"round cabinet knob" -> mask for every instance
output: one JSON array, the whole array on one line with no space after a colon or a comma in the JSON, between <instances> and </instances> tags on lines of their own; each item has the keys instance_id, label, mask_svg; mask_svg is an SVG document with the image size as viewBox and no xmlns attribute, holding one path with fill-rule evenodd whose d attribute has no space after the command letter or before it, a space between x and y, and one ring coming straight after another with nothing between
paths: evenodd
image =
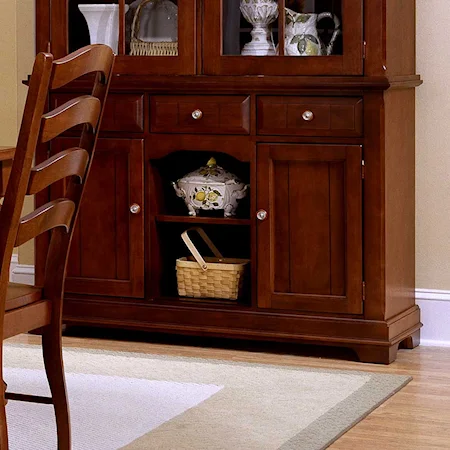
<instances>
[{"instance_id":1,"label":"round cabinet knob","mask_svg":"<svg viewBox=\"0 0 450 450\"><path fill-rule=\"evenodd\" d=\"M130 206L130 212L133 214L139 214L141 210L141 208L139 204L138 204L135 203Z\"/></svg>"},{"instance_id":2,"label":"round cabinet knob","mask_svg":"<svg viewBox=\"0 0 450 450\"><path fill-rule=\"evenodd\" d=\"M306 121L312 121L314 118L314 113L312 111L308 110L302 114L302 118Z\"/></svg>"},{"instance_id":3,"label":"round cabinet knob","mask_svg":"<svg viewBox=\"0 0 450 450\"><path fill-rule=\"evenodd\" d=\"M263 210L259 210L257 213L257 219L261 221L267 220L266 219L268 215L267 211Z\"/></svg>"},{"instance_id":4,"label":"round cabinet knob","mask_svg":"<svg viewBox=\"0 0 450 450\"><path fill-rule=\"evenodd\" d=\"M201 110L197 109L192 112L192 117L194 120L198 120L202 118L203 114Z\"/></svg>"}]
</instances>

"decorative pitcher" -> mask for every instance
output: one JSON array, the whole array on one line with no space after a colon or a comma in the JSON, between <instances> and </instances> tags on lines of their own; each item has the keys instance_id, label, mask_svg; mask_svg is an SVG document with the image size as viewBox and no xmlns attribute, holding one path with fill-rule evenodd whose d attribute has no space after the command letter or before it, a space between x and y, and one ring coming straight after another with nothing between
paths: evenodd
<instances>
[{"instance_id":1,"label":"decorative pitcher","mask_svg":"<svg viewBox=\"0 0 450 450\"><path fill-rule=\"evenodd\" d=\"M340 21L335 15L329 12L324 12L319 14L303 13L298 13L285 7L285 15L286 19L285 30L285 54L288 56L314 56L331 55L333 50L333 46L340 32ZM317 30L317 23L324 18L330 18L334 20L335 28L331 40L326 47L320 39Z\"/></svg>"}]
</instances>

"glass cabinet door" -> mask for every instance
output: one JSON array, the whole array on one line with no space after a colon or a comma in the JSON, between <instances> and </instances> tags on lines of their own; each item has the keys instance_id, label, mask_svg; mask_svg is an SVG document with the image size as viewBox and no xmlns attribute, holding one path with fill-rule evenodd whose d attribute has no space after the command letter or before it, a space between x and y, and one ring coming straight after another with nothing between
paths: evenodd
<instances>
[{"instance_id":1,"label":"glass cabinet door","mask_svg":"<svg viewBox=\"0 0 450 450\"><path fill-rule=\"evenodd\" d=\"M196 68L195 27L196 9L195 0L101 0L62 0L51 2L50 39L52 52L59 57L90 43L103 43L109 45L117 55L115 66L115 72L134 74L194 74ZM67 23L60 20L67 17Z\"/></svg>"},{"instance_id":2,"label":"glass cabinet door","mask_svg":"<svg viewBox=\"0 0 450 450\"><path fill-rule=\"evenodd\" d=\"M206 74L223 74L311 75L359 75L363 73L363 0L210 0L205 2L204 27L204 69Z\"/></svg>"}]
</instances>

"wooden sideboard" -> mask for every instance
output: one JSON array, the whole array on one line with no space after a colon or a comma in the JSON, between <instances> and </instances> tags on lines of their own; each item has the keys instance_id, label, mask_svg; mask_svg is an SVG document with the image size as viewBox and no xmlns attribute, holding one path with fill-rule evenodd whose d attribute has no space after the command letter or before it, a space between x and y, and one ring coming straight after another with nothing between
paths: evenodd
<instances>
[{"instance_id":1,"label":"wooden sideboard","mask_svg":"<svg viewBox=\"0 0 450 450\"><path fill-rule=\"evenodd\" d=\"M316 9L332 8L341 15L342 31L340 53L329 57L263 57L222 54L225 0L178 2L180 57L129 56L125 31L124 0L120 1L119 53L98 146L72 246L66 288L64 319L66 323L182 334L346 346L355 350L361 361L387 363L394 361L399 346L411 348L419 344L420 312L415 303L415 142L415 89L421 82L415 71L415 0L316 0ZM242 298L235 302L223 300L187 299L177 295L175 259L188 253L179 235L193 225L201 225L225 256L247 258L251 261ZM214 214L189 217L183 201L177 197L170 183L206 163L211 156L251 186L248 197L240 203L236 218L224 218ZM58 57L83 44L83 37L73 35L78 18L65 1L37 0L37 50L51 49ZM63 92L54 92L49 100L52 106L63 103L70 92L83 92L85 86L82 81ZM70 132L53 147L42 151L40 158L74 144ZM43 261L36 260L37 282L42 277ZM36 200L39 204L58 193L50 192ZM38 249L47 244L45 235L36 242ZM202 110L202 119L194 119L192 111Z\"/></svg>"}]
</instances>

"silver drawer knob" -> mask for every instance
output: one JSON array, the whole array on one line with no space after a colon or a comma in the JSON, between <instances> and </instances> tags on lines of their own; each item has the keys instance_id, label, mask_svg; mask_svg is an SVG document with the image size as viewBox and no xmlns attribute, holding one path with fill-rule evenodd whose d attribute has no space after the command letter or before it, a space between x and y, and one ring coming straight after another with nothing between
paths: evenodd
<instances>
[{"instance_id":1,"label":"silver drawer knob","mask_svg":"<svg viewBox=\"0 0 450 450\"><path fill-rule=\"evenodd\" d=\"M302 114L302 118L306 121L312 121L314 118L314 113L312 111L308 110Z\"/></svg>"},{"instance_id":2,"label":"silver drawer knob","mask_svg":"<svg viewBox=\"0 0 450 450\"><path fill-rule=\"evenodd\" d=\"M194 120L198 120L202 118L203 114L201 110L197 109L192 112L192 117Z\"/></svg>"},{"instance_id":3,"label":"silver drawer knob","mask_svg":"<svg viewBox=\"0 0 450 450\"><path fill-rule=\"evenodd\" d=\"M130 211L132 214L136 214L140 213L141 209L140 205L135 203L130 206Z\"/></svg>"},{"instance_id":4,"label":"silver drawer knob","mask_svg":"<svg viewBox=\"0 0 450 450\"><path fill-rule=\"evenodd\" d=\"M266 210L265 210L262 209L257 212L257 219L261 221L267 220L266 219L268 214Z\"/></svg>"}]
</instances>

